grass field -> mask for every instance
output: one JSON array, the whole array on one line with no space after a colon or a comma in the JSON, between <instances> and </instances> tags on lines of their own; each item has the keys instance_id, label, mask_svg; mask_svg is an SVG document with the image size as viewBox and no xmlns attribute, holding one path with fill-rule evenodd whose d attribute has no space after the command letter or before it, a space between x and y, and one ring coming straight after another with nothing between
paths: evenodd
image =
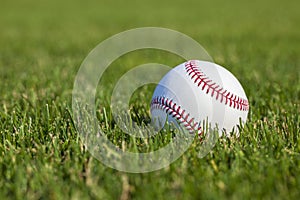
<instances>
[{"instance_id":1,"label":"grass field","mask_svg":"<svg viewBox=\"0 0 300 200\"><path fill-rule=\"evenodd\" d=\"M230 1L212 1L204 3L197 1L163 1L153 0L147 3L140 1L62 1L14 1L2 0L0 4L0 175L0 199L206 199L300 199L300 193L300 58L300 26L299 1ZM227 68L239 79L245 90L250 102L250 110L246 126L238 139L220 138L215 148L204 159L199 159L193 145L182 157L168 167L158 171L142 174L123 173L107 167L91 156L82 143L72 123L72 113L71 104L74 79L82 61L97 44L112 35L128 29L145 26L156 26L174 29L189 35L203 45L217 63ZM144 50L126 55L114 62L103 81L107 84L107 89L100 92L99 106L108 105L113 83L120 75L136 65L151 62L158 62L173 66L183 61L170 53L151 50ZM138 115L149 116L147 111L153 90L152 86L141 88L134 96L131 102ZM120 137L120 131L109 129L113 136ZM99 123L105 123L105 117L99 113ZM131 144L132 140L128 137L126 143Z\"/></svg>"}]
</instances>

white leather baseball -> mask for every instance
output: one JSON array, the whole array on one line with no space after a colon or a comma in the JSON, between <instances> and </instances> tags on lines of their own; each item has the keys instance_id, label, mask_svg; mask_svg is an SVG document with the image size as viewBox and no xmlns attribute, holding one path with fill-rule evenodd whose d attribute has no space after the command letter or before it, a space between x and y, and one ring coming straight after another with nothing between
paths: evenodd
<instances>
[{"instance_id":1,"label":"white leather baseball","mask_svg":"<svg viewBox=\"0 0 300 200\"><path fill-rule=\"evenodd\" d=\"M205 61L191 60L179 65L167 73L158 84L154 92L151 103L151 116L155 126L160 128L165 125L166 121L182 124L189 132L201 134L205 129L202 122L209 123L212 128L218 126L220 136L224 130L227 135L231 130L239 135L237 127L241 119L242 125L246 121L249 109L249 104L245 93L241 85L234 75L224 68L217 64Z\"/></svg>"}]
</instances>

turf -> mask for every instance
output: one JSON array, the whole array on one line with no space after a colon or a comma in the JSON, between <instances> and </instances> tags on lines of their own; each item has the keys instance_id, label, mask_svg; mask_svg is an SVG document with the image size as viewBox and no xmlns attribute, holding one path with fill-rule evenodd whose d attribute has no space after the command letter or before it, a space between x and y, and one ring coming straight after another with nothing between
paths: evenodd
<instances>
[{"instance_id":1,"label":"turf","mask_svg":"<svg viewBox=\"0 0 300 200\"><path fill-rule=\"evenodd\" d=\"M150 2L134 1L87 1L83 2L65 1L12 1L2 0L0 8L0 152L0 199L300 199L300 122L299 118L300 106L300 27L299 1L254 1L250 2L234 1L230 3L222 1L201 2L195 1L188 2L176 0L171 2L154 0ZM239 79L245 90L250 102L250 111L247 123L239 138L220 138L215 148L204 159L198 159L194 143L185 154L167 168L146 174L136 174L124 173L107 167L91 156L82 143L73 125L71 103L73 83L78 69L85 56L99 43L107 37L128 29L142 26L154 26L170 28L180 31L192 37L204 46L217 63L226 67ZM151 50L130 53L114 62L103 81L108 87L99 91L99 123L106 127L112 139L122 137L123 133L114 127L109 108L106 108L107 117L102 113L103 105L108 106L110 95L114 82L125 72L136 65L151 62L158 62L174 66L180 63L181 59L169 53ZM133 115L138 119L149 119L149 104L154 85L141 88L133 96L131 102ZM128 146L134 149L143 145L134 141L129 136L124 138ZM157 137L153 145L154 149L165 143L167 136Z\"/></svg>"}]
</instances>

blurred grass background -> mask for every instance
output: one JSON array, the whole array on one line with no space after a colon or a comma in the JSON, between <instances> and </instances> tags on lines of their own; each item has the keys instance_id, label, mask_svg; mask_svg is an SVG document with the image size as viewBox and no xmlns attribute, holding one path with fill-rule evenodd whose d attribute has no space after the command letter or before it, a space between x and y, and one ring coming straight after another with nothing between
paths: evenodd
<instances>
[{"instance_id":1,"label":"blurred grass background","mask_svg":"<svg viewBox=\"0 0 300 200\"><path fill-rule=\"evenodd\" d=\"M299 125L300 74L299 65L300 24L299 1L232 1L228 2L217 0L204 2L195 0L191 1L110 1L106 0L96 1L36 1L32 0L16 1L1 0L0 5L0 126L0 199L160 199L172 198L177 199L242 199L258 198L263 199L298 199L300 182L299 169L300 148ZM90 156L81 143L73 126L70 114L72 86L78 69L85 56L100 42L112 35L128 29L145 26L156 26L174 29L190 36L202 44L217 63L223 65L239 78L250 100L251 108L247 125L239 140L222 138L210 154L203 159L198 159L193 147L168 168L147 174L126 174L108 168ZM112 67L113 72L121 73L119 68L131 66L147 62L159 62L171 65L179 64L175 57L162 52L142 51L129 54L115 62ZM133 100L133 104L145 109L151 96L151 91L146 88L140 92L142 102ZM107 75L108 91L104 91L103 101L107 103L109 88L114 78ZM100 122L105 119L100 114Z\"/></svg>"}]
</instances>

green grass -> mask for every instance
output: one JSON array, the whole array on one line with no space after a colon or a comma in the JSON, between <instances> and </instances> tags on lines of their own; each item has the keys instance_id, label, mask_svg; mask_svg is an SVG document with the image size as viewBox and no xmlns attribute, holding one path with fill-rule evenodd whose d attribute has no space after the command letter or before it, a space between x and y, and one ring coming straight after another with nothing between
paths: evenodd
<instances>
[{"instance_id":1,"label":"green grass","mask_svg":"<svg viewBox=\"0 0 300 200\"><path fill-rule=\"evenodd\" d=\"M295 0L285 2L277 1L233 2L213 1L208 3L177 1L170 2L154 0L149 3L138 1L89 1L83 2L63 1L37 1L29 0L15 2L4 0L0 3L0 132L0 199L174 199L299 199L300 177L300 57L300 25L299 2ZM168 167L158 171L144 174L136 174L124 173L107 167L92 157L83 145L72 123L71 103L73 83L78 69L85 56L101 41L112 35L128 29L143 26L159 26L178 30L192 37L204 46L217 63L226 67L240 80L249 99L251 108L246 126L242 132L240 138L220 138L215 148L203 159L198 159L195 144L179 159ZM139 64L150 62L158 62L174 66L181 62L179 58L165 52L145 50L128 54L114 62L103 81L107 84L107 89L99 91L99 123L105 126L106 120L100 105L109 105L109 100L114 81L125 71ZM132 98L131 105L137 111L136 115L145 118L149 117L147 111L153 86L141 88ZM122 133L112 126L112 122L108 107L108 129L115 138L122 137ZM157 137L154 148L162 144L164 137ZM132 145L132 138L126 137L128 145Z\"/></svg>"}]
</instances>

